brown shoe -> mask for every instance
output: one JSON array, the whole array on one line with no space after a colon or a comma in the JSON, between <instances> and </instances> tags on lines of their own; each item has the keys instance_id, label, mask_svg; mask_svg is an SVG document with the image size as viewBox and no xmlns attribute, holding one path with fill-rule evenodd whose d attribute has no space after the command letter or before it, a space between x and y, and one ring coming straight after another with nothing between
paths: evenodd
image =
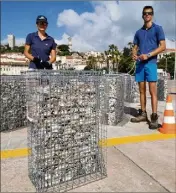
<instances>
[{"instance_id":1,"label":"brown shoe","mask_svg":"<svg viewBox=\"0 0 176 193\"><path fill-rule=\"evenodd\" d=\"M148 113L141 111L143 110L139 110L138 115L137 117L133 118L131 118L131 122L136 123L143 122L147 122L148 121L147 114Z\"/></svg>"},{"instance_id":2,"label":"brown shoe","mask_svg":"<svg viewBox=\"0 0 176 193\"><path fill-rule=\"evenodd\" d=\"M151 116L151 121L149 125L149 128L152 129L158 129L159 125L158 124L158 117L159 117L156 113L152 113Z\"/></svg>"}]
</instances>

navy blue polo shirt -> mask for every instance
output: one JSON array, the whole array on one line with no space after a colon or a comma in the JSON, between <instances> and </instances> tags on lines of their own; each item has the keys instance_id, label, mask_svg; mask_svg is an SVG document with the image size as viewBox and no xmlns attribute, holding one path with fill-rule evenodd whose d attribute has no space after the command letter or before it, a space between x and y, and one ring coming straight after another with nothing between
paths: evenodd
<instances>
[{"instance_id":1,"label":"navy blue polo shirt","mask_svg":"<svg viewBox=\"0 0 176 193\"><path fill-rule=\"evenodd\" d=\"M154 23L152 23L152 26L148 29L144 28L146 27L144 26L135 33L134 39L133 43L138 46L139 49L137 55L146 54L150 53L151 52L157 48L159 47L159 43L161 40L165 40L165 35L162 27ZM150 58L149 57L148 61L141 61L145 63L147 63L145 62L156 63L157 61L157 56L154 56Z\"/></svg>"},{"instance_id":2,"label":"navy blue polo shirt","mask_svg":"<svg viewBox=\"0 0 176 193\"><path fill-rule=\"evenodd\" d=\"M41 40L38 34L38 32L34 32L27 35L26 40L26 44L31 46L31 52L32 56L37 57L38 57L44 62L49 61L50 57L49 58L52 49L56 50L56 45L57 45L52 37L47 34L47 37L43 40ZM30 61L29 68L33 68L36 69L36 67L35 63L31 62Z\"/></svg>"}]
</instances>

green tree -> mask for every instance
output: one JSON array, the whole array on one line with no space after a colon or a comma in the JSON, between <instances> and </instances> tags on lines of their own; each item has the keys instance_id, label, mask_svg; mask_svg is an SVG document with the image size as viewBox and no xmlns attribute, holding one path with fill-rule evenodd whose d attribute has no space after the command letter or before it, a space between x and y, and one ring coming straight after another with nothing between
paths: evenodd
<instances>
[{"instance_id":1,"label":"green tree","mask_svg":"<svg viewBox=\"0 0 176 193\"><path fill-rule=\"evenodd\" d=\"M131 52L130 48L126 47L124 47L122 54L121 60L120 61L119 72L127 73L130 69L132 60L131 56Z\"/></svg>"},{"instance_id":2,"label":"green tree","mask_svg":"<svg viewBox=\"0 0 176 193\"><path fill-rule=\"evenodd\" d=\"M109 71L109 62L110 58L109 54L110 54L108 50L103 52L105 53L105 58L107 65L108 73Z\"/></svg>"},{"instance_id":3,"label":"green tree","mask_svg":"<svg viewBox=\"0 0 176 193\"><path fill-rule=\"evenodd\" d=\"M96 58L97 64L97 68L100 69L101 69L101 64L102 58L101 60L101 55L98 55Z\"/></svg>"},{"instance_id":4,"label":"green tree","mask_svg":"<svg viewBox=\"0 0 176 193\"><path fill-rule=\"evenodd\" d=\"M86 65L84 69L85 70L92 70L92 67L88 65Z\"/></svg>"},{"instance_id":5,"label":"green tree","mask_svg":"<svg viewBox=\"0 0 176 193\"><path fill-rule=\"evenodd\" d=\"M132 49L134 45L133 44L132 42L129 42L128 45L130 47L130 51Z\"/></svg>"},{"instance_id":6,"label":"green tree","mask_svg":"<svg viewBox=\"0 0 176 193\"><path fill-rule=\"evenodd\" d=\"M97 68L97 59L93 56L89 56L87 61L86 62L87 64L85 68L83 69L88 70L96 70Z\"/></svg>"},{"instance_id":7,"label":"green tree","mask_svg":"<svg viewBox=\"0 0 176 193\"><path fill-rule=\"evenodd\" d=\"M69 46L64 44L60 45L58 45L57 48L58 52L56 53L61 56L71 55L71 54L69 50Z\"/></svg>"},{"instance_id":8,"label":"green tree","mask_svg":"<svg viewBox=\"0 0 176 193\"><path fill-rule=\"evenodd\" d=\"M18 49L19 52L22 53L24 52L24 46L19 46Z\"/></svg>"},{"instance_id":9,"label":"green tree","mask_svg":"<svg viewBox=\"0 0 176 193\"><path fill-rule=\"evenodd\" d=\"M133 45L130 41L128 44L128 47L124 47L122 54L121 60L120 61L119 72L128 73L129 71L131 75L132 74L134 73L134 61L133 61L131 52L133 47Z\"/></svg>"},{"instance_id":10,"label":"green tree","mask_svg":"<svg viewBox=\"0 0 176 193\"><path fill-rule=\"evenodd\" d=\"M113 65L113 71L118 71L120 59L121 55L117 47L117 46L114 45L114 44L110 44L112 45L109 45L109 50L108 50L110 55L109 59L110 59Z\"/></svg>"},{"instance_id":11,"label":"green tree","mask_svg":"<svg viewBox=\"0 0 176 193\"><path fill-rule=\"evenodd\" d=\"M165 70L173 77L174 75L174 71L175 57L175 53L169 53L171 54L164 55L158 62L158 68Z\"/></svg>"},{"instance_id":12,"label":"green tree","mask_svg":"<svg viewBox=\"0 0 176 193\"><path fill-rule=\"evenodd\" d=\"M130 48L126 47L124 47L123 52L123 57L130 57L131 56L131 52Z\"/></svg>"},{"instance_id":13,"label":"green tree","mask_svg":"<svg viewBox=\"0 0 176 193\"><path fill-rule=\"evenodd\" d=\"M100 69L102 69L102 65L105 61L105 55L102 53L101 52L100 59Z\"/></svg>"},{"instance_id":14,"label":"green tree","mask_svg":"<svg viewBox=\"0 0 176 193\"><path fill-rule=\"evenodd\" d=\"M6 51L11 51L11 49L8 43L7 45L6 43L5 48L6 46Z\"/></svg>"},{"instance_id":15,"label":"green tree","mask_svg":"<svg viewBox=\"0 0 176 193\"><path fill-rule=\"evenodd\" d=\"M19 53L24 53L24 46L16 46L12 49L10 48L8 44L6 45L2 46L4 47L1 46L1 51L2 49L1 53L5 53L5 52L9 53L13 52L17 53L21 52Z\"/></svg>"}]
</instances>

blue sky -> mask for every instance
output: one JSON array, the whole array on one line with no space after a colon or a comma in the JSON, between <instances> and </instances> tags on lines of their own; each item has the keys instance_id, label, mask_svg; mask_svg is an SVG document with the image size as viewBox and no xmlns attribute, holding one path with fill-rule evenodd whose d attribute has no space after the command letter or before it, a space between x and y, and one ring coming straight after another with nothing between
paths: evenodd
<instances>
[{"instance_id":1,"label":"blue sky","mask_svg":"<svg viewBox=\"0 0 176 193\"><path fill-rule=\"evenodd\" d=\"M33 1L29 2L25 1L25 2L21 1L17 2L10 2L2 1L1 8L1 40L3 40L7 38L7 34L14 34L16 38L25 38L27 34L31 32L36 31L36 27L35 23L37 15L41 15L40 14L44 15L48 18L49 24L47 32L52 36L57 39L61 38L61 36L65 30L64 27L62 27L58 28L56 23L57 23L58 14L64 10L65 9L71 9L75 10L79 14L86 11L92 12L93 8L90 2L84 1L73 1L75 2L69 1L41 1L35 2Z\"/></svg>"},{"instance_id":2,"label":"blue sky","mask_svg":"<svg viewBox=\"0 0 176 193\"><path fill-rule=\"evenodd\" d=\"M143 25L143 21L141 15L143 7L147 5L152 5L155 11L154 22L155 22L163 27L167 40L167 48L175 48L175 43L170 40L172 39L176 39L175 34L175 26L173 21L175 21L175 13L176 1L118 1L93 1L36 1L15 1L1 1L1 43L7 43L7 34L14 34L16 38L16 45L19 45L25 42L26 34L36 31L36 17L43 14L48 18L49 24L47 31L47 33L55 39L57 44L68 44L68 37L71 36L72 40L73 50L80 51L90 51L94 50L101 51L107 49L110 44L115 44L121 49L128 45L128 42L132 42L134 37L135 31L139 29ZM58 21L62 27L56 26Z\"/></svg>"}]
</instances>

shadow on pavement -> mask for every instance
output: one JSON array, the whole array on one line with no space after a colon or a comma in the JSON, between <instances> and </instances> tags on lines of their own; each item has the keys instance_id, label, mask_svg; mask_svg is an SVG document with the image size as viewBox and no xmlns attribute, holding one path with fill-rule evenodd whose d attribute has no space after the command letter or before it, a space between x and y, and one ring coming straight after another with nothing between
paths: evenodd
<instances>
[{"instance_id":1,"label":"shadow on pavement","mask_svg":"<svg viewBox=\"0 0 176 193\"><path fill-rule=\"evenodd\" d=\"M138 110L132 107L128 107L124 106L124 113L127 114L134 116L134 117L138 115Z\"/></svg>"}]
</instances>

